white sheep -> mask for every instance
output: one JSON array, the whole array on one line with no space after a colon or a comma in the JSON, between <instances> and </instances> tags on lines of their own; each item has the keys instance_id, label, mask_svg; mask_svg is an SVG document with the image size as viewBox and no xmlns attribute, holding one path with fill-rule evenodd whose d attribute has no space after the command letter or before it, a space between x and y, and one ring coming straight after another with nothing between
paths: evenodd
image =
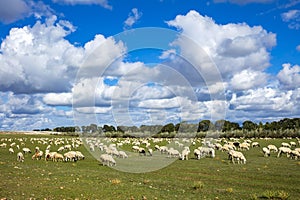
<instances>
[{"instance_id":1,"label":"white sheep","mask_svg":"<svg viewBox=\"0 0 300 200\"><path fill-rule=\"evenodd\" d=\"M2 148L6 148L7 144L5 143L1 143L3 144L0 144L1 149Z\"/></svg>"},{"instance_id":2,"label":"white sheep","mask_svg":"<svg viewBox=\"0 0 300 200\"><path fill-rule=\"evenodd\" d=\"M66 152L64 155L65 161L72 161L76 162L77 160L77 153L74 151L68 151L70 152Z\"/></svg>"},{"instance_id":3,"label":"white sheep","mask_svg":"<svg viewBox=\"0 0 300 200\"><path fill-rule=\"evenodd\" d=\"M289 143L283 142L281 144L282 147L286 147L291 148L291 145Z\"/></svg>"},{"instance_id":4,"label":"white sheep","mask_svg":"<svg viewBox=\"0 0 300 200\"><path fill-rule=\"evenodd\" d=\"M46 161L51 160L53 160L54 156L57 152L50 152L46 154L45 152L45 159Z\"/></svg>"},{"instance_id":5,"label":"white sheep","mask_svg":"<svg viewBox=\"0 0 300 200\"><path fill-rule=\"evenodd\" d=\"M272 152L278 152L278 150L276 146L271 144L266 147L270 150L270 152L274 151Z\"/></svg>"},{"instance_id":6,"label":"white sheep","mask_svg":"<svg viewBox=\"0 0 300 200\"><path fill-rule=\"evenodd\" d=\"M167 151L169 152L167 153L169 158L174 157L180 157L180 152L178 150L171 148Z\"/></svg>"},{"instance_id":7,"label":"white sheep","mask_svg":"<svg viewBox=\"0 0 300 200\"><path fill-rule=\"evenodd\" d=\"M296 142L292 141L290 143L291 147L295 147L296 146Z\"/></svg>"},{"instance_id":8,"label":"white sheep","mask_svg":"<svg viewBox=\"0 0 300 200\"><path fill-rule=\"evenodd\" d=\"M55 153L53 156L52 160L54 163L54 161L58 162L59 160L62 161L64 160L64 156L63 155L59 153Z\"/></svg>"},{"instance_id":9,"label":"white sheep","mask_svg":"<svg viewBox=\"0 0 300 200\"><path fill-rule=\"evenodd\" d=\"M14 152L13 148L9 148L9 153L13 154Z\"/></svg>"},{"instance_id":10,"label":"white sheep","mask_svg":"<svg viewBox=\"0 0 300 200\"><path fill-rule=\"evenodd\" d=\"M284 153L288 156L286 157L290 157L291 149L287 147L280 147L279 150L277 157L280 157L282 153Z\"/></svg>"},{"instance_id":11,"label":"white sheep","mask_svg":"<svg viewBox=\"0 0 300 200\"><path fill-rule=\"evenodd\" d=\"M24 162L24 156L22 152L18 152L17 155L17 161L22 162Z\"/></svg>"},{"instance_id":12,"label":"white sheep","mask_svg":"<svg viewBox=\"0 0 300 200\"><path fill-rule=\"evenodd\" d=\"M215 150L213 148L209 147L198 147L198 149L200 152L200 157L202 158L208 156L214 158L215 156Z\"/></svg>"},{"instance_id":13,"label":"white sheep","mask_svg":"<svg viewBox=\"0 0 300 200\"><path fill-rule=\"evenodd\" d=\"M262 148L264 149L262 149L265 157L269 157L270 156L270 152L269 148L265 147Z\"/></svg>"},{"instance_id":14,"label":"white sheep","mask_svg":"<svg viewBox=\"0 0 300 200\"><path fill-rule=\"evenodd\" d=\"M201 158L201 154L199 149L194 149L194 153L195 157L199 160Z\"/></svg>"},{"instance_id":15,"label":"white sheep","mask_svg":"<svg viewBox=\"0 0 300 200\"><path fill-rule=\"evenodd\" d=\"M299 157L300 159L300 152L296 150L292 150L290 154L291 155L291 159L295 158L293 159L298 160Z\"/></svg>"},{"instance_id":16,"label":"white sheep","mask_svg":"<svg viewBox=\"0 0 300 200\"><path fill-rule=\"evenodd\" d=\"M123 151L119 151L119 157L125 159L123 158L128 158L128 155Z\"/></svg>"},{"instance_id":17,"label":"white sheep","mask_svg":"<svg viewBox=\"0 0 300 200\"><path fill-rule=\"evenodd\" d=\"M245 164L246 164L246 159L242 152L234 151L235 150L231 150L227 153L229 154L229 159L232 160L232 161L235 165L235 161L233 160L237 160L238 164L242 163Z\"/></svg>"},{"instance_id":18,"label":"white sheep","mask_svg":"<svg viewBox=\"0 0 300 200\"><path fill-rule=\"evenodd\" d=\"M258 142L254 142L251 144L252 148L256 147L260 147L260 144Z\"/></svg>"},{"instance_id":19,"label":"white sheep","mask_svg":"<svg viewBox=\"0 0 300 200\"><path fill-rule=\"evenodd\" d=\"M24 154L29 153L31 153L31 150L28 148L24 147L22 150Z\"/></svg>"},{"instance_id":20,"label":"white sheep","mask_svg":"<svg viewBox=\"0 0 300 200\"><path fill-rule=\"evenodd\" d=\"M76 152L76 156L77 160L84 160L85 158L85 156L81 153L83 152L77 151Z\"/></svg>"},{"instance_id":21,"label":"white sheep","mask_svg":"<svg viewBox=\"0 0 300 200\"><path fill-rule=\"evenodd\" d=\"M249 148L250 144L245 142L241 143L239 145L240 150L249 150Z\"/></svg>"},{"instance_id":22,"label":"white sheep","mask_svg":"<svg viewBox=\"0 0 300 200\"><path fill-rule=\"evenodd\" d=\"M116 162L111 155L106 154L102 154L100 157L100 162L101 160L103 167L104 165L111 166L115 166L116 164Z\"/></svg>"},{"instance_id":23,"label":"white sheep","mask_svg":"<svg viewBox=\"0 0 300 200\"><path fill-rule=\"evenodd\" d=\"M147 149L150 156L154 155L153 154L153 150L150 148Z\"/></svg>"},{"instance_id":24,"label":"white sheep","mask_svg":"<svg viewBox=\"0 0 300 200\"><path fill-rule=\"evenodd\" d=\"M181 156L181 160L186 160L184 159L188 160L188 156L190 152L190 151L189 147L185 147L182 151Z\"/></svg>"}]
</instances>

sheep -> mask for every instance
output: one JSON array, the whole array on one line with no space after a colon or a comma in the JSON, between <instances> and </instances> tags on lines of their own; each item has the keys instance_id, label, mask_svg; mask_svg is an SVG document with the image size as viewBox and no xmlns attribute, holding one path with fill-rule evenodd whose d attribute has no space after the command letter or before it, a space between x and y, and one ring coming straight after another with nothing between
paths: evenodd
<instances>
[{"instance_id":1,"label":"sheep","mask_svg":"<svg viewBox=\"0 0 300 200\"><path fill-rule=\"evenodd\" d=\"M199 149L194 149L194 153L195 157L199 160L201 157L201 155L199 154L201 154Z\"/></svg>"},{"instance_id":2,"label":"sheep","mask_svg":"<svg viewBox=\"0 0 300 200\"><path fill-rule=\"evenodd\" d=\"M276 146L271 144L266 147L271 151L269 152L275 151L273 152L278 152L278 150Z\"/></svg>"},{"instance_id":3,"label":"sheep","mask_svg":"<svg viewBox=\"0 0 300 200\"><path fill-rule=\"evenodd\" d=\"M213 158L215 157L215 150L213 148L209 147L198 147L198 149L200 152L200 157L204 157L209 156Z\"/></svg>"},{"instance_id":4,"label":"sheep","mask_svg":"<svg viewBox=\"0 0 300 200\"><path fill-rule=\"evenodd\" d=\"M60 152L64 150L65 149L64 146L62 146L58 148L57 152Z\"/></svg>"},{"instance_id":5,"label":"sheep","mask_svg":"<svg viewBox=\"0 0 300 200\"><path fill-rule=\"evenodd\" d=\"M181 160L186 160L184 159L188 160L188 156L190 152L190 151L189 147L185 147L182 151L181 156Z\"/></svg>"},{"instance_id":6,"label":"sheep","mask_svg":"<svg viewBox=\"0 0 300 200\"><path fill-rule=\"evenodd\" d=\"M296 142L292 141L291 140L290 145L291 147L295 147L296 146Z\"/></svg>"},{"instance_id":7,"label":"sheep","mask_svg":"<svg viewBox=\"0 0 300 200\"><path fill-rule=\"evenodd\" d=\"M5 143L1 143L3 144L0 144L1 149L2 148L6 148L7 144Z\"/></svg>"},{"instance_id":8,"label":"sheep","mask_svg":"<svg viewBox=\"0 0 300 200\"><path fill-rule=\"evenodd\" d=\"M77 155L75 151L70 151L64 154L65 161L72 161L76 162L78 158L77 159Z\"/></svg>"},{"instance_id":9,"label":"sheep","mask_svg":"<svg viewBox=\"0 0 300 200\"><path fill-rule=\"evenodd\" d=\"M59 160L62 161L64 160L64 156L63 155L59 153L55 153L53 156L52 160L54 163L54 161L58 162Z\"/></svg>"},{"instance_id":10,"label":"sheep","mask_svg":"<svg viewBox=\"0 0 300 200\"><path fill-rule=\"evenodd\" d=\"M36 159L39 160L41 159L43 155L43 151L38 151L40 152L36 152L32 157L32 160Z\"/></svg>"},{"instance_id":11,"label":"sheep","mask_svg":"<svg viewBox=\"0 0 300 200\"><path fill-rule=\"evenodd\" d=\"M110 166L115 166L116 164L116 162L111 155L106 154L103 154L100 156L100 160L103 166L105 165Z\"/></svg>"},{"instance_id":12,"label":"sheep","mask_svg":"<svg viewBox=\"0 0 300 200\"><path fill-rule=\"evenodd\" d=\"M48 159L53 160L54 157L57 152L50 152L46 154L45 152L45 160L47 161L50 160Z\"/></svg>"},{"instance_id":13,"label":"sheep","mask_svg":"<svg viewBox=\"0 0 300 200\"><path fill-rule=\"evenodd\" d=\"M214 148L218 150L222 149L222 145L219 143L215 143L214 146Z\"/></svg>"},{"instance_id":14,"label":"sheep","mask_svg":"<svg viewBox=\"0 0 300 200\"><path fill-rule=\"evenodd\" d=\"M119 157L124 158L122 159L127 158L128 158L128 155L123 151L119 151Z\"/></svg>"},{"instance_id":15,"label":"sheep","mask_svg":"<svg viewBox=\"0 0 300 200\"><path fill-rule=\"evenodd\" d=\"M31 150L28 148L24 147L22 150L24 154L29 153L31 153Z\"/></svg>"},{"instance_id":16,"label":"sheep","mask_svg":"<svg viewBox=\"0 0 300 200\"><path fill-rule=\"evenodd\" d=\"M300 159L300 152L296 150L292 150L290 154L291 155L291 159L295 158L293 159L298 160L299 157Z\"/></svg>"},{"instance_id":17,"label":"sheep","mask_svg":"<svg viewBox=\"0 0 300 200\"><path fill-rule=\"evenodd\" d=\"M180 154L178 150L171 148L168 150L168 156L169 158L174 157L180 157Z\"/></svg>"},{"instance_id":18,"label":"sheep","mask_svg":"<svg viewBox=\"0 0 300 200\"><path fill-rule=\"evenodd\" d=\"M260 147L260 144L258 142L254 142L251 144L252 148L256 147Z\"/></svg>"},{"instance_id":19,"label":"sheep","mask_svg":"<svg viewBox=\"0 0 300 200\"><path fill-rule=\"evenodd\" d=\"M288 156L286 157L290 157L291 149L287 147L280 147L279 150L277 157L280 157L282 153L284 153Z\"/></svg>"},{"instance_id":20,"label":"sheep","mask_svg":"<svg viewBox=\"0 0 300 200\"><path fill-rule=\"evenodd\" d=\"M246 164L246 159L242 152L234 151L235 150L231 150L227 153L229 154L229 159L232 160L233 164L235 164L234 160L238 160L237 161L239 165L241 163Z\"/></svg>"},{"instance_id":21,"label":"sheep","mask_svg":"<svg viewBox=\"0 0 300 200\"><path fill-rule=\"evenodd\" d=\"M262 149L265 157L269 157L270 155L270 151L267 147L263 147L263 149Z\"/></svg>"},{"instance_id":22,"label":"sheep","mask_svg":"<svg viewBox=\"0 0 300 200\"><path fill-rule=\"evenodd\" d=\"M139 151L139 155L143 155L146 156L146 152L144 148L139 148L138 153Z\"/></svg>"},{"instance_id":23,"label":"sheep","mask_svg":"<svg viewBox=\"0 0 300 200\"><path fill-rule=\"evenodd\" d=\"M150 148L147 149L150 156L154 155L153 154L153 150Z\"/></svg>"},{"instance_id":24,"label":"sheep","mask_svg":"<svg viewBox=\"0 0 300 200\"><path fill-rule=\"evenodd\" d=\"M17 161L22 162L24 162L24 156L22 152L18 152L17 155Z\"/></svg>"},{"instance_id":25,"label":"sheep","mask_svg":"<svg viewBox=\"0 0 300 200\"><path fill-rule=\"evenodd\" d=\"M132 145L132 150L135 152L139 152L140 147L135 145L133 147Z\"/></svg>"},{"instance_id":26,"label":"sheep","mask_svg":"<svg viewBox=\"0 0 300 200\"><path fill-rule=\"evenodd\" d=\"M242 142L239 146L240 150L249 150L249 146L251 146L249 144L244 142L243 144Z\"/></svg>"},{"instance_id":27,"label":"sheep","mask_svg":"<svg viewBox=\"0 0 300 200\"><path fill-rule=\"evenodd\" d=\"M9 153L13 154L14 152L13 148L9 148Z\"/></svg>"},{"instance_id":28,"label":"sheep","mask_svg":"<svg viewBox=\"0 0 300 200\"><path fill-rule=\"evenodd\" d=\"M168 147L164 146L161 146L159 149L161 153L161 154L169 152L168 151Z\"/></svg>"},{"instance_id":29,"label":"sheep","mask_svg":"<svg viewBox=\"0 0 300 200\"><path fill-rule=\"evenodd\" d=\"M284 147L291 148L291 145L289 143L283 142L282 141L281 146Z\"/></svg>"},{"instance_id":30,"label":"sheep","mask_svg":"<svg viewBox=\"0 0 300 200\"><path fill-rule=\"evenodd\" d=\"M77 151L76 152L76 156L77 160L84 160L85 158L85 156L81 153L83 152Z\"/></svg>"}]
</instances>

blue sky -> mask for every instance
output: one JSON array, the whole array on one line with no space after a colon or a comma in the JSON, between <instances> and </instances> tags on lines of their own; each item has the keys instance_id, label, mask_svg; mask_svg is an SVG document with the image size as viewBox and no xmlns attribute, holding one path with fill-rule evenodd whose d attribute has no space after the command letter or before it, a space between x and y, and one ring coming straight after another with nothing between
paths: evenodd
<instances>
[{"instance_id":1,"label":"blue sky","mask_svg":"<svg viewBox=\"0 0 300 200\"><path fill-rule=\"evenodd\" d=\"M2 0L0 4L0 36L1 40L0 59L0 130L29 130L50 127L95 124L130 125L177 123L181 121L197 122L203 119L217 120L224 119L241 123L246 120L267 122L287 117L300 117L300 111L300 59L300 0L188 0L151 0L147 1L133 0L47 0L43 1L29 0Z\"/></svg>"}]
</instances>

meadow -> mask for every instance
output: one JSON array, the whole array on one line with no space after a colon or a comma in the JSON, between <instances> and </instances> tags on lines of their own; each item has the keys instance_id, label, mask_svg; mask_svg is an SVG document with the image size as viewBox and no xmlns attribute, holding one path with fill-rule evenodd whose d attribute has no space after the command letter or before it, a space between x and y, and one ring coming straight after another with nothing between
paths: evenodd
<instances>
[{"instance_id":1,"label":"meadow","mask_svg":"<svg viewBox=\"0 0 300 200\"><path fill-rule=\"evenodd\" d=\"M100 199L188 199L287 199L296 200L300 199L300 160L292 160L284 156L277 158L277 154L272 153L270 157L264 157L260 148L269 144L275 144L278 148L283 141L293 141L285 139L273 139L269 140L255 139L262 146L243 152L247 160L247 164L234 164L229 161L227 152L216 151L216 157L197 160L191 152L189 160L177 160L162 169L145 173L133 173L123 172L103 165L91 155L84 145L80 146L79 150L85 155L85 159L75 162L56 162L31 159L32 154L25 155L25 162L16 162L16 148L14 155L8 152L8 147L0 149L0 199ZM38 145L42 150L46 149L46 144L38 144L29 142L30 138L46 137L53 138L69 138L69 136L43 135L0 134L0 141L10 138L14 140L18 138L28 138L25 145L33 150ZM130 145L124 148L130 149ZM191 151L195 147L191 146Z\"/></svg>"}]
</instances>

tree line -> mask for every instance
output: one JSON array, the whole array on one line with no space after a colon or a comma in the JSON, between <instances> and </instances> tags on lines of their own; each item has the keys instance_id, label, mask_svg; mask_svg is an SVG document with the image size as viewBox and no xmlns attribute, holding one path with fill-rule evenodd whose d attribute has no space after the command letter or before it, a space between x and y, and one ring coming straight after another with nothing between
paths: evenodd
<instances>
[{"instance_id":1,"label":"tree line","mask_svg":"<svg viewBox=\"0 0 300 200\"><path fill-rule=\"evenodd\" d=\"M186 136L190 134L196 135L196 137L205 137L208 133L212 134L216 132L221 136L230 137L300 137L300 118L285 118L278 121L267 122L265 123L260 122L258 123L248 120L244 121L241 125L238 123L225 120L218 120L214 122L207 120L202 120L197 124L185 122L178 123L176 124L170 123L163 125L141 125L140 127L134 126L119 126L115 127L111 125L98 126L97 124L92 124L79 127L80 126L56 127L52 131L58 132L63 132L87 134L97 134L110 137L126 137L139 136L166 137L174 137L180 135ZM40 130L40 131L44 130L51 131L50 128Z\"/></svg>"}]
</instances>

